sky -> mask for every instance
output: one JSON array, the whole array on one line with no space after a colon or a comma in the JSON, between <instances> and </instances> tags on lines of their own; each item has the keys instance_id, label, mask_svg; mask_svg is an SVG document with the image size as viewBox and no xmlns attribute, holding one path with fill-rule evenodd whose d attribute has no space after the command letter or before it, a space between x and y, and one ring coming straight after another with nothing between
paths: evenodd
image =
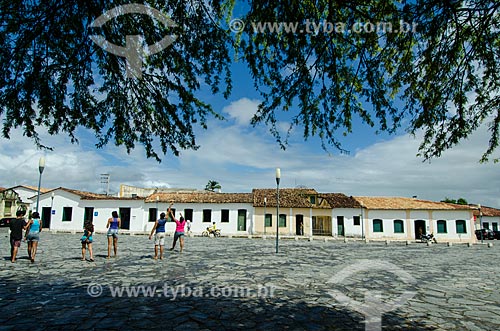
<instances>
[{"instance_id":1,"label":"sky","mask_svg":"<svg viewBox=\"0 0 500 331\"><path fill-rule=\"evenodd\" d=\"M456 147L443 153L442 157L426 162L416 156L422 136L413 137L401 131L394 135L376 135L373 129L359 124L354 127L352 134L342 138L343 146L350 150L350 154L341 154L332 147L328 152L321 148L319 139L315 137L304 140L300 128L293 131L288 148L282 151L264 124L253 128L249 122L261 99L254 88L246 67L242 63L234 65L233 75L234 83L233 93L228 100L214 96L201 95L212 103L214 110L224 115L226 120L209 119L207 131L197 127L195 131L199 149L182 151L178 158L168 153L160 164L153 159L147 159L143 148L140 144L128 155L124 147L117 147L111 144L101 149L94 148L96 141L92 134L82 128L78 130L79 144L71 144L69 138L64 135L52 136L40 131L43 144L53 147L53 151L38 150L32 140L23 136L21 130L11 130L11 139L0 138L0 187L6 188L21 185L38 186L38 163L41 156L46 157L46 166L42 175L42 188L65 187L104 194L106 186L101 181L101 174L106 173L110 175L110 193L118 193L120 184L151 188L157 187L203 189L210 179L221 183L222 192L250 192L254 188L276 188L275 167L281 168L280 188L311 187L319 192L332 192L355 196L390 196L409 197L416 196L421 199L437 201L447 198L464 198L470 203L480 203L486 206L500 208L500 164L478 162L488 143L489 135L484 125L468 139ZM287 121L278 123L284 132L288 127Z\"/></svg>"}]
</instances>

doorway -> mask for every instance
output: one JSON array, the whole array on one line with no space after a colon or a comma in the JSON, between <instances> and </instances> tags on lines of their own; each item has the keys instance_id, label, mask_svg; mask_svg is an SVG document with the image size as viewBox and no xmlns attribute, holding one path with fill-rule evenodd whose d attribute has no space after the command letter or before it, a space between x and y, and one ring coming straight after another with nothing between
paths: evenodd
<instances>
[{"instance_id":1,"label":"doorway","mask_svg":"<svg viewBox=\"0 0 500 331\"><path fill-rule=\"evenodd\" d=\"M129 230L130 228L130 224L131 208L119 208L119 214L121 221L121 229Z\"/></svg>"},{"instance_id":2,"label":"doorway","mask_svg":"<svg viewBox=\"0 0 500 331\"><path fill-rule=\"evenodd\" d=\"M46 229L50 229L51 217L51 207L42 207L42 213L41 217L42 223L42 227Z\"/></svg>"},{"instance_id":3,"label":"doorway","mask_svg":"<svg viewBox=\"0 0 500 331\"><path fill-rule=\"evenodd\" d=\"M304 235L304 226L303 215L296 215L296 235L300 235L300 236Z\"/></svg>"},{"instance_id":4,"label":"doorway","mask_svg":"<svg viewBox=\"0 0 500 331\"><path fill-rule=\"evenodd\" d=\"M344 220L344 216L337 216L338 235L339 236L345 236Z\"/></svg>"},{"instance_id":5,"label":"doorway","mask_svg":"<svg viewBox=\"0 0 500 331\"><path fill-rule=\"evenodd\" d=\"M246 231L246 210L238 210L238 231Z\"/></svg>"},{"instance_id":6,"label":"doorway","mask_svg":"<svg viewBox=\"0 0 500 331\"><path fill-rule=\"evenodd\" d=\"M425 234L426 234L426 224L425 220L415 220L414 224L415 226L415 239L420 240L422 235Z\"/></svg>"}]
</instances>

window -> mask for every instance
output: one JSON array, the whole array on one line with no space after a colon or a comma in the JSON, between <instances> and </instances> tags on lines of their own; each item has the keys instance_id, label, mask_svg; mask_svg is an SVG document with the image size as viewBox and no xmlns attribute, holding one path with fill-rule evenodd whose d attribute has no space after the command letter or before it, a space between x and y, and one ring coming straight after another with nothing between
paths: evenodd
<instances>
[{"instance_id":1,"label":"window","mask_svg":"<svg viewBox=\"0 0 500 331\"><path fill-rule=\"evenodd\" d=\"M221 210L221 222L226 223L230 222L229 221L229 210L225 209Z\"/></svg>"},{"instance_id":2,"label":"window","mask_svg":"<svg viewBox=\"0 0 500 331\"><path fill-rule=\"evenodd\" d=\"M360 224L360 216L353 216L353 221L355 226L359 226Z\"/></svg>"},{"instance_id":3,"label":"window","mask_svg":"<svg viewBox=\"0 0 500 331\"><path fill-rule=\"evenodd\" d=\"M265 214L265 227L272 227L272 214Z\"/></svg>"},{"instance_id":4,"label":"window","mask_svg":"<svg viewBox=\"0 0 500 331\"><path fill-rule=\"evenodd\" d=\"M489 222L483 222L482 225L483 228L485 229L489 229Z\"/></svg>"},{"instance_id":5,"label":"window","mask_svg":"<svg viewBox=\"0 0 500 331\"><path fill-rule=\"evenodd\" d=\"M437 233L447 233L447 222L444 220L438 220L437 223Z\"/></svg>"},{"instance_id":6,"label":"window","mask_svg":"<svg viewBox=\"0 0 500 331\"><path fill-rule=\"evenodd\" d=\"M11 216L12 214L12 201L5 201L4 210L4 215L7 216Z\"/></svg>"},{"instance_id":7,"label":"window","mask_svg":"<svg viewBox=\"0 0 500 331\"><path fill-rule=\"evenodd\" d=\"M456 220L456 232L459 234L463 234L467 233L466 230L466 224L465 220Z\"/></svg>"},{"instance_id":8,"label":"window","mask_svg":"<svg viewBox=\"0 0 500 331\"><path fill-rule=\"evenodd\" d=\"M158 212L157 208L149 208L149 214L148 221L151 222L155 222L158 218Z\"/></svg>"},{"instance_id":9,"label":"window","mask_svg":"<svg viewBox=\"0 0 500 331\"><path fill-rule=\"evenodd\" d=\"M498 231L498 223L494 222L492 224L492 230L494 231Z\"/></svg>"},{"instance_id":10,"label":"window","mask_svg":"<svg viewBox=\"0 0 500 331\"><path fill-rule=\"evenodd\" d=\"M383 221L380 219L373 219L373 232L383 232Z\"/></svg>"},{"instance_id":11,"label":"window","mask_svg":"<svg viewBox=\"0 0 500 331\"><path fill-rule=\"evenodd\" d=\"M394 220L394 233L404 233L404 224L403 220Z\"/></svg>"},{"instance_id":12,"label":"window","mask_svg":"<svg viewBox=\"0 0 500 331\"><path fill-rule=\"evenodd\" d=\"M278 226L281 227L286 227L286 215L284 214L280 214L279 217L279 221Z\"/></svg>"},{"instance_id":13,"label":"window","mask_svg":"<svg viewBox=\"0 0 500 331\"><path fill-rule=\"evenodd\" d=\"M310 199L310 203L314 205L315 203L316 205L316 197L314 196L310 196L309 201Z\"/></svg>"},{"instance_id":14,"label":"window","mask_svg":"<svg viewBox=\"0 0 500 331\"><path fill-rule=\"evenodd\" d=\"M72 207L63 207L63 211L62 220L64 222L71 222L72 218Z\"/></svg>"},{"instance_id":15,"label":"window","mask_svg":"<svg viewBox=\"0 0 500 331\"><path fill-rule=\"evenodd\" d=\"M185 209L184 212L184 216L186 220L190 220L192 223L193 219L193 209Z\"/></svg>"},{"instance_id":16,"label":"window","mask_svg":"<svg viewBox=\"0 0 500 331\"><path fill-rule=\"evenodd\" d=\"M211 222L211 211L212 213L211 209L204 209L203 212L203 217L202 222Z\"/></svg>"}]
</instances>

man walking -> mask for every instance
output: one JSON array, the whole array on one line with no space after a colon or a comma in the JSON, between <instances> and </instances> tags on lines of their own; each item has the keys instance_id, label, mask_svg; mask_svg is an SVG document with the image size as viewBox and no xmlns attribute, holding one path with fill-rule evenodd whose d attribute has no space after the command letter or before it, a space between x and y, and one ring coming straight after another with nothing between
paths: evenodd
<instances>
[{"instance_id":1,"label":"man walking","mask_svg":"<svg viewBox=\"0 0 500 331\"><path fill-rule=\"evenodd\" d=\"M24 219L24 214L20 209L16 213L16 219L11 222L9 226L10 230L11 258L12 263L16 262L16 258L18 250L21 245L21 241L23 237L23 230L26 229L26 223Z\"/></svg>"}]
</instances>

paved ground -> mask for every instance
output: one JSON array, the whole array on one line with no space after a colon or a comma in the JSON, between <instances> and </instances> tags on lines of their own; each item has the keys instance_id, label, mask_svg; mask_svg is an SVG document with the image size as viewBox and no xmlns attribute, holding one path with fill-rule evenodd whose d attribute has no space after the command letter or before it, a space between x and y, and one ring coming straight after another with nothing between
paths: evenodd
<instances>
[{"instance_id":1,"label":"paved ground","mask_svg":"<svg viewBox=\"0 0 500 331\"><path fill-rule=\"evenodd\" d=\"M275 239L219 238L186 238L186 252L167 252L164 261L152 260L153 244L144 236L120 236L118 258L106 259L106 237L102 234L94 235L95 262L82 262L79 241L80 234L53 234L42 231L38 260L33 264L27 259L26 244L21 247L20 258L14 265L9 260L8 230L0 227L0 330L29 329L51 330L116 329L234 330L238 329L345 330L383 329L388 330L500 330L499 258L500 254L500 240L491 249L484 245L436 245L393 243L371 243L330 241L281 240L279 254L275 253Z\"/></svg>"}]
</instances>

